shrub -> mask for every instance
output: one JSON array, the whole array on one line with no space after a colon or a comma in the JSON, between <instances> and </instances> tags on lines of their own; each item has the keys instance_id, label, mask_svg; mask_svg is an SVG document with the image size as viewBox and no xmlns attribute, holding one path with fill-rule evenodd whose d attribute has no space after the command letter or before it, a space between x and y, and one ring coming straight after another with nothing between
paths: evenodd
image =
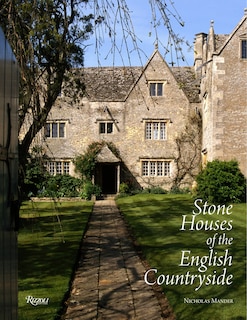
<instances>
[{"instance_id":1,"label":"shrub","mask_svg":"<svg viewBox=\"0 0 247 320\"><path fill-rule=\"evenodd\" d=\"M101 190L100 186L96 185L95 185L90 181L85 181L83 185L82 191L80 195L81 195L82 198L87 200L91 200L92 195L95 195L97 197L101 196L102 191Z\"/></svg>"},{"instance_id":2,"label":"shrub","mask_svg":"<svg viewBox=\"0 0 247 320\"><path fill-rule=\"evenodd\" d=\"M198 175L196 179L197 183L197 188L196 193L197 197L199 197L212 203L224 204L225 203L232 203L243 202L245 199L246 181L244 176L239 169L237 161L223 161L215 160L208 163L205 169L202 170Z\"/></svg>"},{"instance_id":3,"label":"shrub","mask_svg":"<svg viewBox=\"0 0 247 320\"><path fill-rule=\"evenodd\" d=\"M130 188L129 186L126 182L122 182L119 186L119 191L122 195L122 193L127 194L130 192Z\"/></svg>"},{"instance_id":4,"label":"shrub","mask_svg":"<svg viewBox=\"0 0 247 320\"><path fill-rule=\"evenodd\" d=\"M157 187L153 187L149 189L149 193L154 194L165 194L168 192L162 188L158 186Z\"/></svg>"},{"instance_id":5,"label":"shrub","mask_svg":"<svg viewBox=\"0 0 247 320\"><path fill-rule=\"evenodd\" d=\"M39 196L44 197L75 197L79 196L79 194L81 186L81 180L77 178L67 175L58 175L54 176L50 176L46 178L48 179L43 183L43 189L39 192Z\"/></svg>"},{"instance_id":6,"label":"shrub","mask_svg":"<svg viewBox=\"0 0 247 320\"><path fill-rule=\"evenodd\" d=\"M171 194L186 194L190 193L190 189L188 188L180 188L176 186L174 186L174 188L173 186L169 192Z\"/></svg>"},{"instance_id":7,"label":"shrub","mask_svg":"<svg viewBox=\"0 0 247 320\"><path fill-rule=\"evenodd\" d=\"M34 146L31 151L28 155L28 161L25 168L24 181L24 183L22 189L23 195L27 198L29 194L36 195L38 191L42 189L44 184L49 177L50 176L46 169L44 164L46 159L46 157L43 152L42 148L39 146Z\"/></svg>"}]
</instances>

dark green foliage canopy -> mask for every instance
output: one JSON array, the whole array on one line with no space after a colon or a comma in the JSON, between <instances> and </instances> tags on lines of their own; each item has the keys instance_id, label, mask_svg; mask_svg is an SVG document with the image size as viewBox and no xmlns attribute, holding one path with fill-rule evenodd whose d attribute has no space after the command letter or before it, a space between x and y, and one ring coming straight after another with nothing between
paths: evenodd
<instances>
[{"instance_id":1,"label":"dark green foliage canopy","mask_svg":"<svg viewBox=\"0 0 247 320\"><path fill-rule=\"evenodd\" d=\"M230 161L223 161L215 160L211 162L208 162L206 168L202 170L200 174L196 177L197 185L197 196L212 203L219 204L245 202L246 186L246 181L244 176L241 172L238 166L238 162L234 160Z\"/></svg>"}]
</instances>

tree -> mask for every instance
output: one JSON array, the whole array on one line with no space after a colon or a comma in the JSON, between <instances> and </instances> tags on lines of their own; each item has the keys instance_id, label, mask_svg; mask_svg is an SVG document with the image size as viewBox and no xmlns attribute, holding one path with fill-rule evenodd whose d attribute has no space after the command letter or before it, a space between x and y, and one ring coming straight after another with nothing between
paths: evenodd
<instances>
[{"instance_id":1,"label":"tree","mask_svg":"<svg viewBox=\"0 0 247 320\"><path fill-rule=\"evenodd\" d=\"M75 68L83 66L84 41L90 37L94 31L96 38L96 47L99 52L103 33L108 35L112 42L112 49L120 52L124 43L129 54L127 39L131 39L134 49L138 51L138 39L133 27L130 11L125 0L96 0L92 1L86 0L0 0L0 24L16 56L20 69L20 106L19 110L20 138L19 155L21 171L23 173L27 160L27 155L33 140L36 135L45 125L47 117L61 90L63 82L73 69L73 79L72 90L75 96L84 92L84 85L76 75ZM153 27L155 31L155 41L158 42L157 28L163 23L169 34L169 42L180 55L182 40L173 31L170 20L172 16L183 26L182 20L175 10L172 3L169 8L165 0L148 0L151 8ZM116 40L117 36L117 25L122 31L122 44L118 45ZM24 176L20 181L24 181Z\"/></svg>"},{"instance_id":2,"label":"tree","mask_svg":"<svg viewBox=\"0 0 247 320\"><path fill-rule=\"evenodd\" d=\"M20 67L20 101L19 118L20 130L26 125L20 145L20 162L23 166L26 162L27 154L34 137L44 125L51 108L59 94L66 72L70 70L72 66L82 65L83 61L83 54L82 41L86 39L92 31L92 15L80 16L76 10L76 1L60 0L39 0L33 1L29 0L1 1L1 25L5 32L7 38L13 49Z\"/></svg>"}]
</instances>

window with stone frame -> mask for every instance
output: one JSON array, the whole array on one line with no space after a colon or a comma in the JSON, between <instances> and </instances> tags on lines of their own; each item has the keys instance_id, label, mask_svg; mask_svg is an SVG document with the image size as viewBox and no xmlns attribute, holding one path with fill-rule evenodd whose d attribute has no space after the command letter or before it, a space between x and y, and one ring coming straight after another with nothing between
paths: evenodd
<instances>
[{"instance_id":1,"label":"window with stone frame","mask_svg":"<svg viewBox=\"0 0 247 320\"><path fill-rule=\"evenodd\" d=\"M150 96L163 96L163 82L149 82L149 88Z\"/></svg>"},{"instance_id":2,"label":"window with stone frame","mask_svg":"<svg viewBox=\"0 0 247 320\"><path fill-rule=\"evenodd\" d=\"M149 160L142 160L141 163L142 176L153 177L169 177L170 175L171 167L171 161L165 160L155 160L151 159Z\"/></svg>"},{"instance_id":3,"label":"window with stone frame","mask_svg":"<svg viewBox=\"0 0 247 320\"><path fill-rule=\"evenodd\" d=\"M67 174L67 176L70 172L70 161L66 161L60 160L62 161L47 161L46 164L46 168L50 175L60 175Z\"/></svg>"},{"instance_id":4,"label":"window with stone frame","mask_svg":"<svg viewBox=\"0 0 247 320\"><path fill-rule=\"evenodd\" d=\"M241 42L241 59L247 59L247 39L242 39Z\"/></svg>"},{"instance_id":5,"label":"window with stone frame","mask_svg":"<svg viewBox=\"0 0 247 320\"><path fill-rule=\"evenodd\" d=\"M113 121L102 121L100 122L99 123L99 133L102 134L109 134L113 133Z\"/></svg>"},{"instance_id":6,"label":"window with stone frame","mask_svg":"<svg viewBox=\"0 0 247 320\"><path fill-rule=\"evenodd\" d=\"M166 140L167 138L167 126L166 121L160 121L156 120L158 121L145 121L145 139L148 140Z\"/></svg>"},{"instance_id":7,"label":"window with stone frame","mask_svg":"<svg viewBox=\"0 0 247 320\"><path fill-rule=\"evenodd\" d=\"M48 138L65 138L65 132L66 122L64 121L48 121L45 126L45 137Z\"/></svg>"}]
</instances>

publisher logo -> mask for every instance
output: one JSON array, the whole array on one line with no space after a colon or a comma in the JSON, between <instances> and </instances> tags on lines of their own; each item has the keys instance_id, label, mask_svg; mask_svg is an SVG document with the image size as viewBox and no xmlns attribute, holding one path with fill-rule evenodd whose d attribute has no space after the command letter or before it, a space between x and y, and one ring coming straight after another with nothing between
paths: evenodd
<instances>
[{"instance_id":1,"label":"publisher logo","mask_svg":"<svg viewBox=\"0 0 247 320\"><path fill-rule=\"evenodd\" d=\"M49 303L49 298L37 298L29 295L29 296L26 297L26 300L27 304L32 304L30 305L37 307L35 306L44 305L48 305Z\"/></svg>"}]
</instances>

